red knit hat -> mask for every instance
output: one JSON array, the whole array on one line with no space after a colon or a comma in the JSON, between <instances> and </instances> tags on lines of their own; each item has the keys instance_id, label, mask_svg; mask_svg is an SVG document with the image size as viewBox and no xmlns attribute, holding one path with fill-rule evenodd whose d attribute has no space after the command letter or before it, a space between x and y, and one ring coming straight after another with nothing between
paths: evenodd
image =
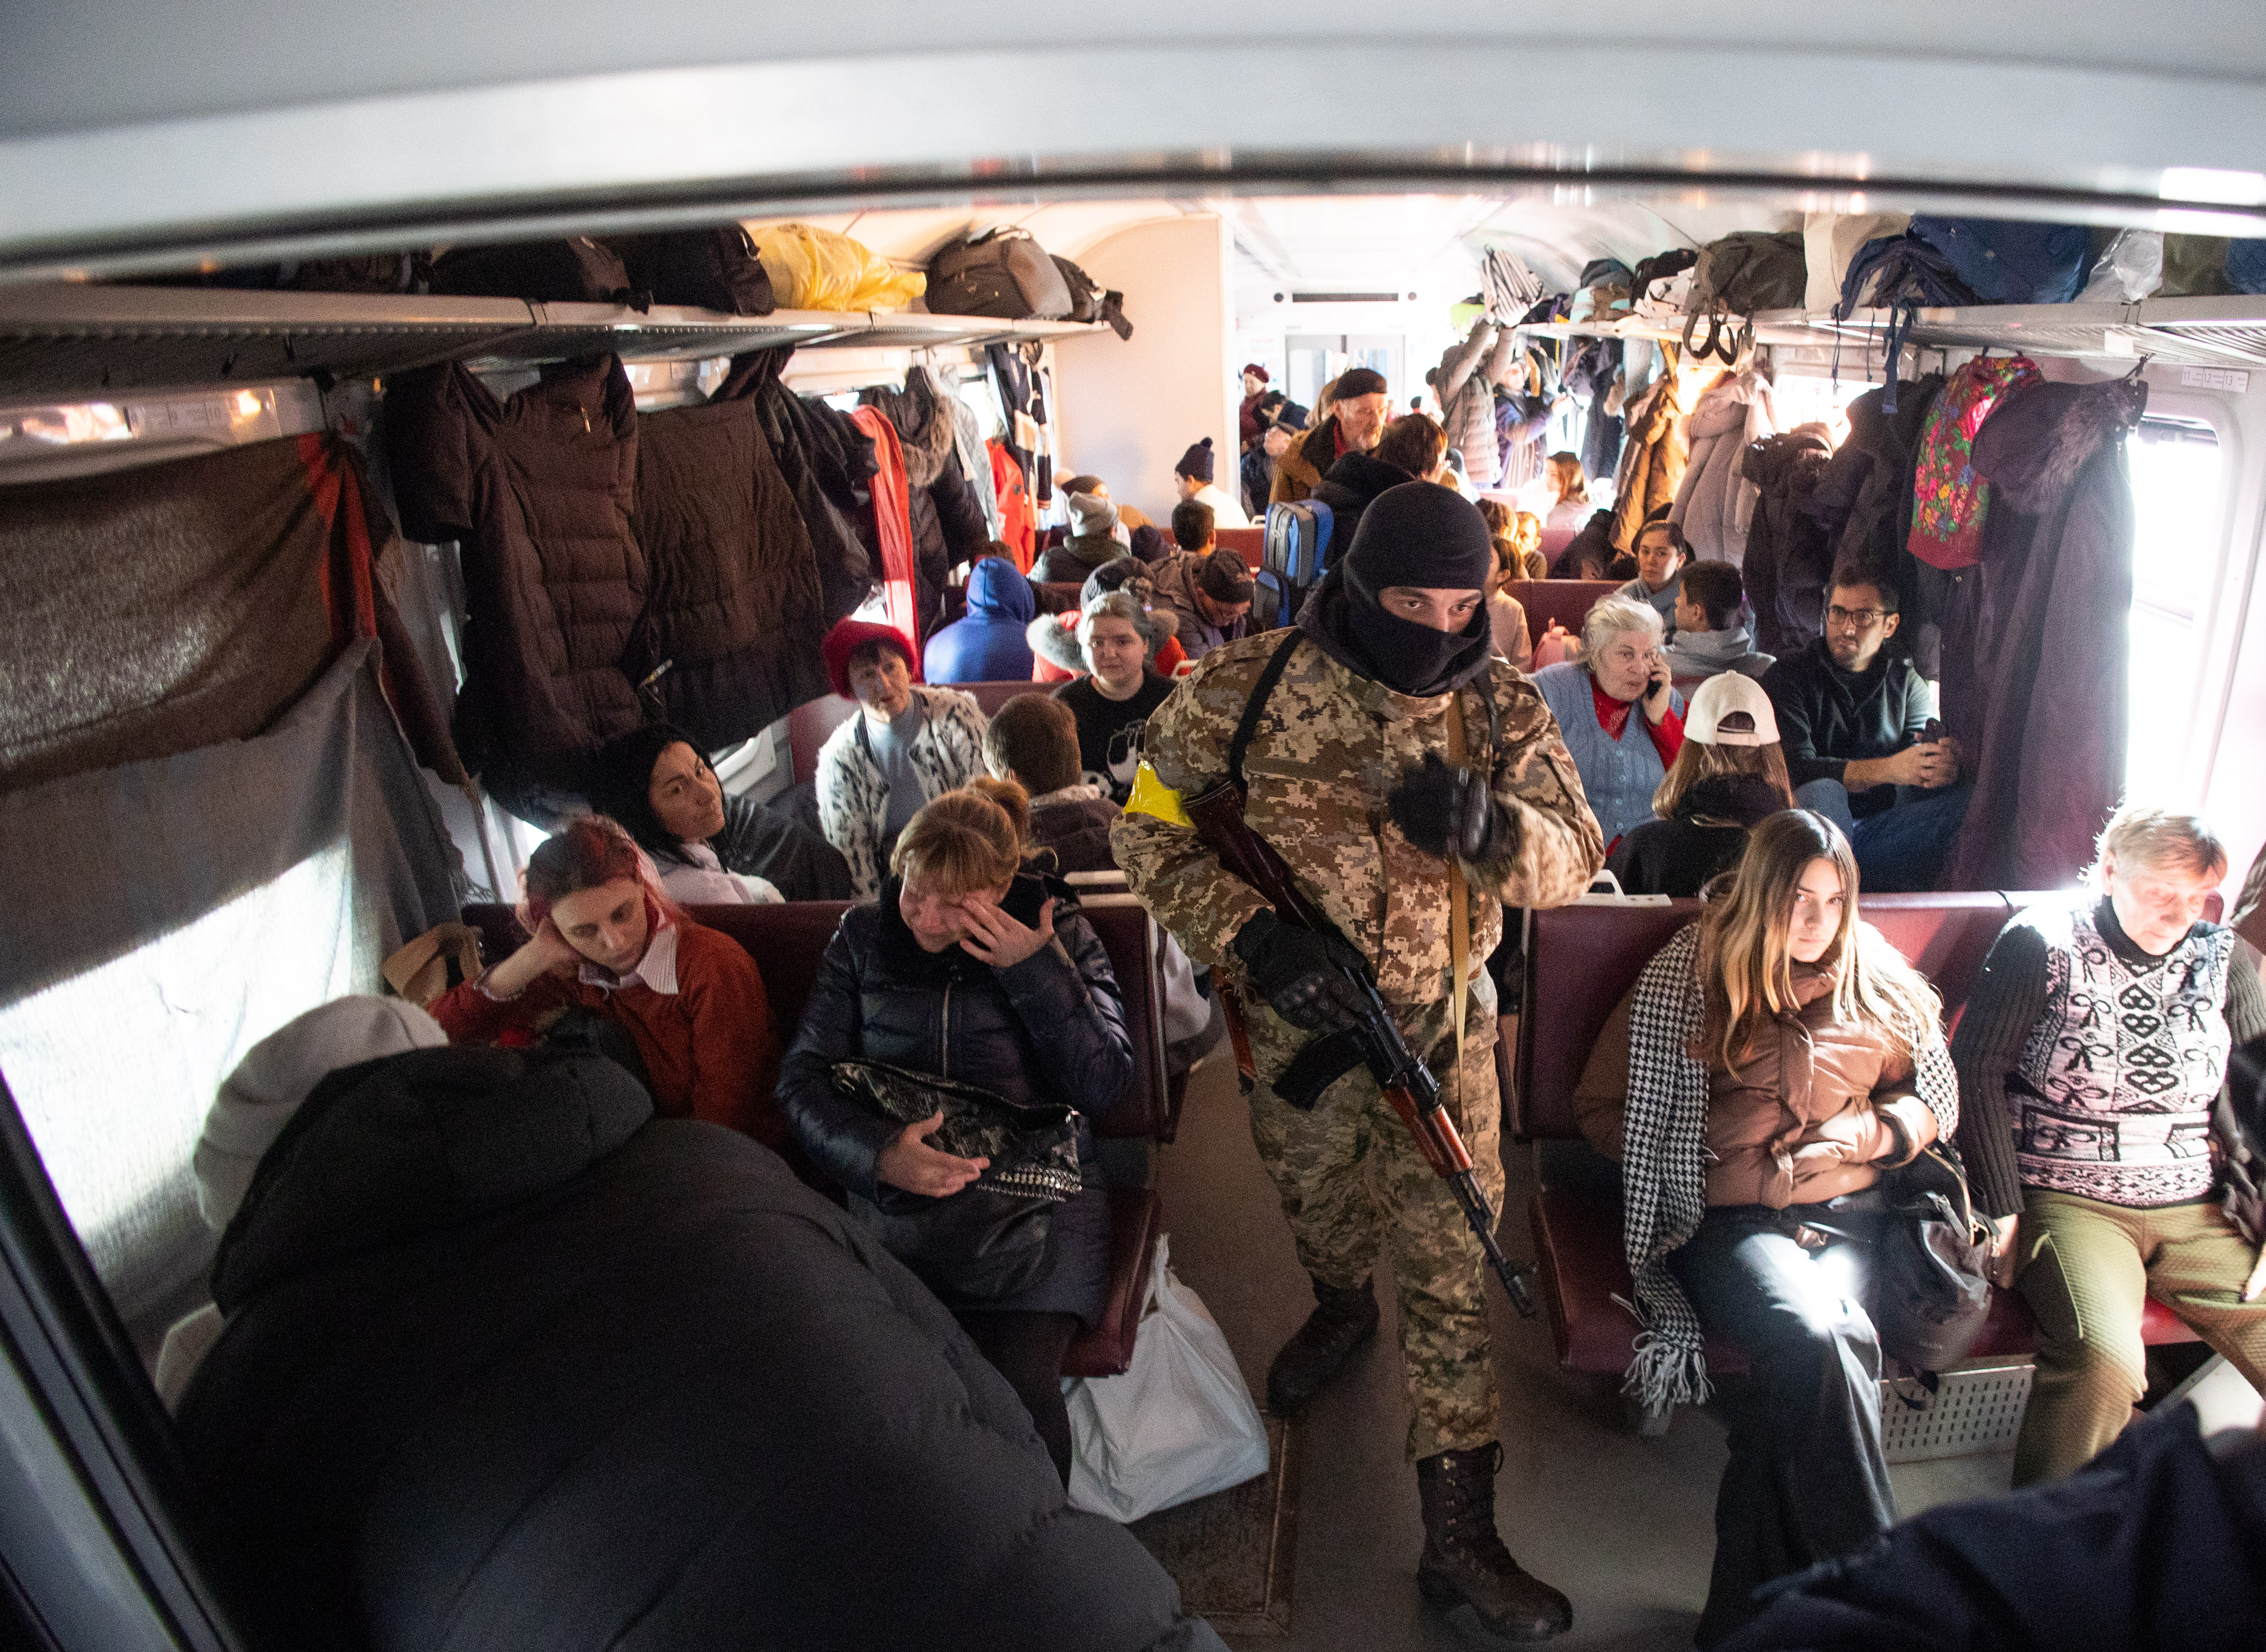
<instances>
[{"instance_id":1,"label":"red knit hat","mask_svg":"<svg viewBox=\"0 0 2266 1652\"><path fill-rule=\"evenodd\" d=\"M878 644L895 649L904 660L915 681L920 680L917 658L904 635L891 626L845 618L835 625L822 642L822 657L834 693L845 698L853 697L848 678L850 656L868 644Z\"/></svg>"}]
</instances>

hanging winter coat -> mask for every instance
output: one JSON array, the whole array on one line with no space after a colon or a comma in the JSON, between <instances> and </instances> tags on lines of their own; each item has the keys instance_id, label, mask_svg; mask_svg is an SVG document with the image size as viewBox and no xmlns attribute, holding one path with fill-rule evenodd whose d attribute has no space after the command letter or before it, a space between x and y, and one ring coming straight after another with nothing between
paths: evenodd
<instances>
[{"instance_id":1,"label":"hanging winter coat","mask_svg":"<svg viewBox=\"0 0 2266 1652\"><path fill-rule=\"evenodd\" d=\"M744 396L754 402L765 441L802 516L822 586L827 625L855 610L869 593L874 577L874 559L852 524L852 513L869 513L866 486L877 468L873 442L844 415L822 403L804 401L785 387L778 376L792 349L779 348L736 356L713 399L724 400Z\"/></svg>"},{"instance_id":2,"label":"hanging winter coat","mask_svg":"<svg viewBox=\"0 0 2266 1652\"><path fill-rule=\"evenodd\" d=\"M916 565L910 520L909 482L901 444L888 420L876 407L860 406L850 416L874 442L879 466L871 486L871 523L879 556L888 624L920 646L930 627L921 622L926 616L918 605L919 578ZM920 676L916 661L915 679Z\"/></svg>"},{"instance_id":3,"label":"hanging winter coat","mask_svg":"<svg viewBox=\"0 0 2266 1652\"><path fill-rule=\"evenodd\" d=\"M1944 380L1941 374L1899 384L1899 410L1892 416L1882 412L1883 389L1869 390L1848 405L1850 432L1812 494L1812 508L1831 538L1834 567L1850 561L1896 586L1905 603L1909 627L1919 592L1906 552L1919 438Z\"/></svg>"},{"instance_id":4,"label":"hanging winter coat","mask_svg":"<svg viewBox=\"0 0 2266 1652\"><path fill-rule=\"evenodd\" d=\"M1037 521L1021 468L1006 445L995 440L987 444L989 465L1001 519L1000 539L1013 552L1019 570L1027 574L1035 558Z\"/></svg>"},{"instance_id":5,"label":"hanging winter coat","mask_svg":"<svg viewBox=\"0 0 2266 1652\"><path fill-rule=\"evenodd\" d=\"M1755 617L1758 648L1773 654L1793 654L1822 634L1825 588L1831 574L1829 543L1824 530L1809 511L1810 498L1831 460L1831 449L1824 426L1809 424L1749 444L1742 457L1743 476L1758 489L1743 569L1748 600Z\"/></svg>"},{"instance_id":6,"label":"hanging winter coat","mask_svg":"<svg viewBox=\"0 0 2266 1652\"><path fill-rule=\"evenodd\" d=\"M1495 413L1499 467L1496 492L1510 493L1532 483L1540 474L1550 412L1550 401L1545 397L1509 394L1496 399Z\"/></svg>"},{"instance_id":7,"label":"hanging winter coat","mask_svg":"<svg viewBox=\"0 0 2266 1652\"><path fill-rule=\"evenodd\" d=\"M923 640L941 623L943 596L951 567L982 556L986 538L982 514L958 460L954 426L947 401L924 367L910 368L903 393L875 386L861 392L861 405L879 409L897 433L905 467L910 531L915 571L914 605Z\"/></svg>"},{"instance_id":8,"label":"hanging winter coat","mask_svg":"<svg viewBox=\"0 0 2266 1652\"><path fill-rule=\"evenodd\" d=\"M1613 523L1614 544L1624 549L1634 549L1638 530L1648 517L1674 505L1689 460L1685 420L1707 387L1721 372L1703 363L1678 367L1672 347L1663 345L1669 367L1626 412L1627 435L1618 479Z\"/></svg>"},{"instance_id":9,"label":"hanging winter coat","mask_svg":"<svg viewBox=\"0 0 2266 1652\"><path fill-rule=\"evenodd\" d=\"M1561 387L1588 410L1580 457L1585 476L1593 479L1611 477L1617 471L1624 437L1623 420L1606 409L1622 370L1624 349L1619 339L1593 339L1575 341L1561 376Z\"/></svg>"},{"instance_id":10,"label":"hanging winter coat","mask_svg":"<svg viewBox=\"0 0 2266 1652\"><path fill-rule=\"evenodd\" d=\"M587 793L588 762L601 744L643 720L635 683L656 664L636 646L649 587L648 566L632 529L640 436L632 392L618 357L581 357L549 369L537 384L501 401L459 363L395 375L387 389L384 424L396 497L406 536L426 543L458 542L465 589L464 683L457 698L454 728L466 764L506 806L540 820L555 814L566 800L548 793Z\"/></svg>"},{"instance_id":11,"label":"hanging winter coat","mask_svg":"<svg viewBox=\"0 0 2266 1652\"><path fill-rule=\"evenodd\" d=\"M2129 616L2135 518L2123 445L2145 407L2146 385L2121 380L2093 384L2041 384L2012 394L1997 408L1975 440L1974 464L1992 484L1992 509L1985 527L1976 647L1956 661L1946 655L1943 694L1948 721L1963 740L1975 788L1962 832L1948 861L1942 888L2049 888L2071 884L2093 859L2095 837L2123 793L2128 742Z\"/></svg>"},{"instance_id":12,"label":"hanging winter coat","mask_svg":"<svg viewBox=\"0 0 2266 1652\"><path fill-rule=\"evenodd\" d=\"M1506 329L1499 334L1492 325L1485 322L1476 325L1467 339L1445 352L1431 380L1448 445L1462 452L1466 474L1477 488L1492 488L1500 474L1500 459L1495 437L1494 387L1506 381L1517 359L1518 334Z\"/></svg>"},{"instance_id":13,"label":"hanging winter coat","mask_svg":"<svg viewBox=\"0 0 2266 1652\"><path fill-rule=\"evenodd\" d=\"M1053 499L1053 444L1046 373L1033 363L1040 347L1031 344L1029 356L1021 345L995 344L987 347L987 361L1003 406L1006 427L1005 444L1024 476L1033 506L1042 514Z\"/></svg>"},{"instance_id":14,"label":"hanging winter coat","mask_svg":"<svg viewBox=\"0 0 2266 1652\"><path fill-rule=\"evenodd\" d=\"M1776 433L1770 381L1751 369L1729 377L1701 395L1685 427L1690 456L1669 520L1682 526L1692 558L1742 564L1757 490L1743 473L1740 463L1748 444Z\"/></svg>"}]
</instances>

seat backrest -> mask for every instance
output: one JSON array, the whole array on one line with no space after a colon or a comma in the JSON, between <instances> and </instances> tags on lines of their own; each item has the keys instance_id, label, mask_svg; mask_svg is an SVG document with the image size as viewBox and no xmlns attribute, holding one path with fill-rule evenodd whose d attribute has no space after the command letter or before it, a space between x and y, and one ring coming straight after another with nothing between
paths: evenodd
<instances>
[{"instance_id":1,"label":"seat backrest","mask_svg":"<svg viewBox=\"0 0 2266 1652\"><path fill-rule=\"evenodd\" d=\"M1620 588L1620 582L1566 580L1509 581L1502 588L1524 607L1531 640L1539 643L1553 621L1578 636L1584 618L1597 600Z\"/></svg>"},{"instance_id":2,"label":"seat backrest","mask_svg":"<svg viewBox=\"0 0 2266 1652\"><path fill-rule=\"evenodd\" d=\"M1104 1137L1156 1137L1168 1126L1170 1104L1165 1064L1161 982L1158 970L1152 919L1129 894L1096 894L1081 896L1082 908L1112 960L1134 1046L1134 1085L1122 1103L1094 1125ZM723 906L698 905L687 909L693 920L733 938L757 961L778 1034L784 1044L792 1041L815 983L820 960L850 903L835 901ZM526 940L508 905L475 904L465 907L462 920L479 931L486 958L501 960Z\"/></svg>"},{"instance_id":3,"label":"seat backrest","mask_svg":"<svg viewBox=\"0 0 2266 1652\"><path fill-rule=\"evenodd\" d=\"M1568 1138L1580 1135L1572 1100L1583 1071L1605 1021L1659 948L1701 910L1696 900L1677 900L1664 906L1574 905L1529 914L1525 987L1510 1126L1519 1138ZM1862 896L1860 913L1935 984L1944 1001L1947 1027L1969 992L1994 940L2016 907L2050 896L1982 892Z\"/></svg>"},{"instance_id":4,"label":"seat backrest","mask_svg":"<svg viewBox=\"0 0 2266 1652\"><path fill-rule=\"evenodd\" d=\"M812 779L815 775L818 752L836 728L855 713L858 702L852 698L829 694L794 707L788 716L788 736L794 782L799 784Z\"/></svg>"},{"instance_id":5,"label":"seat backrest","mask_svg":"<svg viewBox=\"0 0 2266 1652\"><path fill-rule=\"evenodd\" d=\"M1216 530L1215 537L1217 547L1234 551L1255 571L1263 565L1264 530L1261 526L1242 529L1223 528Z\"/></svg>"}]
</instances>

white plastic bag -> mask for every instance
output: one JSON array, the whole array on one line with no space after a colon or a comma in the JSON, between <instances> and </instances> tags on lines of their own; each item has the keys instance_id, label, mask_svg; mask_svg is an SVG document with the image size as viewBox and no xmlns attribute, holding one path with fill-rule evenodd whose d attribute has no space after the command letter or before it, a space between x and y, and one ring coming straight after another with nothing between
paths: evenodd
<instances>
[{"instance_id":1,"label":"white plastic bag","mask_svg":"<svg viewBox=\"0 0 2266 1652\"><path fill-rule=\"evenodd\" d=\"M1170 1272L1167 1236L1159 1239L1129 1370L1116 1377L1068 1379L1064 1385L1075 1450L1068 1497L1074 1507L1125 1522L1235 1486L1268 1471L1268 1450L1261 1419L1224 1337L1201 1299Z\"/></svg>"}]
</instances>

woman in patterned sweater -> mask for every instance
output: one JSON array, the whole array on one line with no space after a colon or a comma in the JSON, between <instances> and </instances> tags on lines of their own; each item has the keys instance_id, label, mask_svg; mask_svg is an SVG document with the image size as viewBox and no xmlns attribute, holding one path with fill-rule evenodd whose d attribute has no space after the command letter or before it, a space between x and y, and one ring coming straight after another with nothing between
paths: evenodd
<instances>
[{"instance_id":1,"label":"woman in patterned sweater","mask_svg":"<svg viewBox=\"0 0 2266 1652\"><path fill-rule=\"evenodd\" d=\"M2070 902L2037 904L2009 921L1970 998L1952 1049L1967 1109L1960 1139L1978 1211L1992 1217L1999 1236L1994 1277L2021 1288L2038 1319L2038 1368L2015 1453L2014 1485L2061 1477L2084 1465L2117 1436L2145 1389L2141 1322L2145 1297L2154 1294L2260 1387L2266 1387L2266 1302L2244 1299L2262 1237L2248 1156L2222 1113L2228 1048L2266 1032L2266 1001L2255 964L2226 926L2200 921L2205 898L2225 875L2228 858L2209 827L2195 815L2127 806L2105 829L2090 892Z\"/></svg>"}]
</instances>

